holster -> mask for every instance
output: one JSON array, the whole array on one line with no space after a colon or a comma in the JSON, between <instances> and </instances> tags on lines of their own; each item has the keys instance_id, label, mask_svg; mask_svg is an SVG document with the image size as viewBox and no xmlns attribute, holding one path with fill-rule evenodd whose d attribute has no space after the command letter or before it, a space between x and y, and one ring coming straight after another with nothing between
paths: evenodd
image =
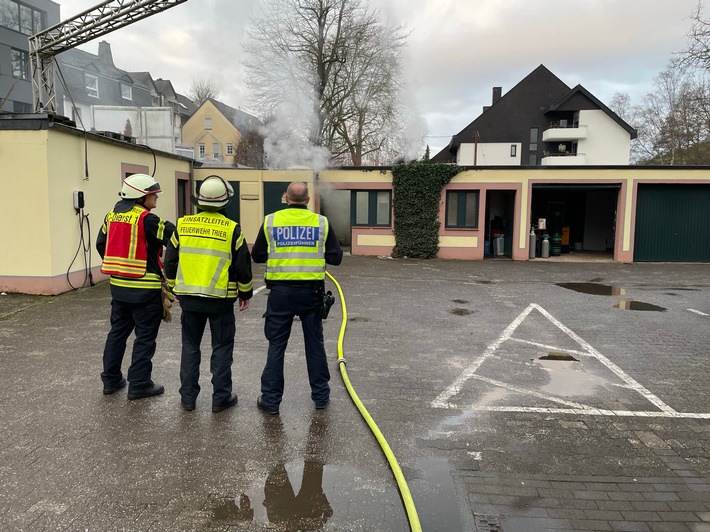
<instances>
[{"instance_id":1,"label":"holster","mask_svg":"<svg viewBox=\"0 0 710 532\"><path fill-rule=\"evenodd\" d=\"M320 313L323 320L327 319L330 309L333 305L335 303L335 299L331 291L326 291L323 296L323 302Z\"/></svg>"}]
</instances>

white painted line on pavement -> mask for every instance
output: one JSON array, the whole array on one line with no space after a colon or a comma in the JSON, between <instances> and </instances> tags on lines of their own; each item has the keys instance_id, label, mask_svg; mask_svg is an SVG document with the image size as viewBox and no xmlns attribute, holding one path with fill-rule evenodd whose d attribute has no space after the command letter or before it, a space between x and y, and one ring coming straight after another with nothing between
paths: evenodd
<instances>
[{"instance_id":1,"label":"white painted line on pavement","mask_svg":"<svg viewBox=\"0 0 710 532\"><path fill-rule=\"evenodd\" d=\"M462 407L449 403L448 406L454 408L461 408L473 411L482 412L516 412L560 414L589 415L615 416L622 417L652 417L671 418L694 419L710 419L710 413L697 413L654 411L633 411L601 409L588 407L582 408L556 408L534 407L496 406L468 406Z\"/></svg>"},{"instance_id":2,"label":"white painted line on pavement","mask_svg":"<svg viewBox=\"0 0 710 532\"><path fill-rule=\"evenodd\" d=\"M458 378L436 398L429 404L435 408L462 408L475 411L496 412L530 412L617 416L658 417L669 417L703 419L710 419L710 413L688 413L678 412L669 406L576 334L539 305L532 303L512 321L496 340L487 347L483 354L464 370ZM596 358L609 370L623 381L619 386L637 392L656 407L660 411L621 411L597 408L564 399L475 374L484 361L493 355L498 348L508 340L556 351L563 351ZM464 384L471 378L521 394L530 395L570 407L568 408L518 407L510 406L476 406L468 405L461 407L453 403L450 399L460 392ZM533 309L537 310L558 328L583 348L584 351L571 350L515 338L512 335Z\"/></svg>"},{"instance_id":3,"label":"white painted line on pavement","mask_svg":"<svg viewBox=\"0 0 710 532\"><path fill-rule=\"evenodd\" d=\"M511 338L508 340L512 341L530 345L539 347L547 350L563 352L580 355L581 356L591 356L590 353L585 352L581 351L557 347L530 341L522 339L515 338Z\"/></svg>"},{"instance_id":4,"label":"white painted line on pavement","mask_svg":"<svg viewBox=\"0 0 710 532\"><path fill-rule=\"evenodd\" d=\"M530 395L544 400L568 406L571 408L585 409L589 408L588 406L583 404L569 401L554 396L543 394L539 392L510 384L504 382L473 374L471 378L518 393L526 395Z\"/></svg>"},{"instance_id":5,"label":"white painted line on pavement","mask_svg":"<svg viewBox=\"0 0 710 532\"><path fill-rule=\"evenodd\" d=\"M263 285L258 288L254 290L253 291L253 295L255 295L257 294L266 288L266 287L267 286Z\"/></svg>"},{"instance_id":6,"label":"white painted line on pavement","mask_svg":"<svg viewBox=\"0 0 710 532\"><path fill-rule=\"evenodd\" d=\"M689 307L688 311L702 316L709 316L710 314L705 313L701 311L694 309L690 309Z\"/></svg>"},{"instance_id":7,"label":"white painted line on pavement","mask_svg":"<svg viewBox=\"0 0 710 532\"><path fill-rule=\"evenodd\" d=\"M531 304L513 320L503 332L499 338L489 345L481 356L475 361L445 390L430 404L434 407L441 408L448 408L448 401L450 397L458 394L463 384L475 373L482 363L496 351L501 344L511 337L512 334L533 309L533 304Z\"/></svg>"},{"instance_id":8,"label":"white painted line on pavement","mask_svg":"<svg viewBox=\"0 0 710 532\"><path fill-rule=\"evenodd\" d=\"M537 304L532 304L538 311L542 313L545 317L579 344L588 352L594 356L621 379L628 384L630 388L642 395L659 409L666 412L675 412L671 407L666 404L627 374L616 365L600 353L584 340Z\"/></svg>"}]
</instances>

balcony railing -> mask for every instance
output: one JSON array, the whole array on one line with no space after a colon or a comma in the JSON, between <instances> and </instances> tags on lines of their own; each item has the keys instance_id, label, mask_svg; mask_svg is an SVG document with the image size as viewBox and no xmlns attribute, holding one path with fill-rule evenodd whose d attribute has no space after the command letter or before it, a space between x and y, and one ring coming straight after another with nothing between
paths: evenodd
<instances>
[{"instance_id":1,"label":"balcony railing","mask_svg":"<svg viewBox=\"0 0 710 532\"><path fill-rule=\"evenodd\" d=\"M545 153L541 161L541 166L570 166L587 165L586 153Z\"/></svg>"},{"instance_id":2,"label":"balcony railing","mask_svg":"<svg viewBox=\"0 0 710 532\"><path fill-rule=\"evenodd\" d=\"M542 137L543 142L570 141L587 138L588 132L588 128L586 125L568 126L563 126L553 121L549 129L545 130Z\"/></svg>"}]
</instances>

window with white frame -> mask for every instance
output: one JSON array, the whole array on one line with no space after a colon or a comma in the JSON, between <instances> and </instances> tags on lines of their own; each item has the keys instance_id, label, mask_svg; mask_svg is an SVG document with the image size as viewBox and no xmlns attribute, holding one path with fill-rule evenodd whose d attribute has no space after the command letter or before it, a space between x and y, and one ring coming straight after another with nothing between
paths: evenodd
<instances>
[{"instance_id":1,"label":"window with white frame","mask_svg":"<svg viewBox=\"0 0 710 532\"><path fill-rule=\"evenodd\" d=\"M129 85L121 83L121 92L122 98L128 100L132 100L132 87Z\"/></svg>"},{"instance_id":2,"label":"window with white frame","mask_svg":"<svg viewBox=\"0 0 710 532\"><path fill-rule=\"evenodd\" d=\"M204 158L206 154L206 148L204 143L200 143L198 146L198 150L199 156L200 158Z\"/></svg>"},{"instance_id":3,"label":"window with white frame","mask_svg":"<svg viewBox=\"0 0 710 532\"><path fill-rule=\"evenodd\" d=\"M220 145L219 143L213 143L212 148L212 155L215 159L219 158L221 152Z\"/></svg>"},{"instance_id":4,"label":"window with white frame","mask_svg":"<svg viewBox=\"0 0 710 532\"><path fill-rule=\"evenodd\" d=\"M98 98L99 96L99 90L98 77L94 75L86 73L85 76L86 87L87 95Z\"/></svg>"},{"instance_id":5,"label":"window with white frame","mask_svg":"<svg viewBox=\"0 0 710 532\"><path fill-rule=\"evenodd\" d=\"M205 122L204 129L208 130L212 129L212 119L210 118L205 118Z\"/></svg>"},{"instance_id":6,"label":"window with white frame","mask_svg":"<svg viewBox=\"0 0 710 532\"><path fill-rule=\"evenodd\" d=\"M226 148L226 153L229 157L230 156L234 155L234 145L231 143L227 143Z\"/></svg>"}]
</instances>

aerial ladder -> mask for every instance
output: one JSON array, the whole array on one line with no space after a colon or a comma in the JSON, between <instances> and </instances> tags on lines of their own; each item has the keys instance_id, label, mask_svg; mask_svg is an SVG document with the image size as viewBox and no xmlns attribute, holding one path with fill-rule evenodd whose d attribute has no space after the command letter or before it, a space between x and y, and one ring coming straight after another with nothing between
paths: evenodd
<instances>
[{"instance_id":1,"label":"aerial ladder","mask_svg":"<svg viewBox=\"0 0 710 532\"><path fill-rule=\"evenodd\" d=\"M33 108L35 113L43 112L56 114L58 109L56 88L56 55L60 53L85 43L97 37L104 35L187 1L188 0L107 0L73 17L29 37L33 100Z\"/></svg>"}]
</instances>

